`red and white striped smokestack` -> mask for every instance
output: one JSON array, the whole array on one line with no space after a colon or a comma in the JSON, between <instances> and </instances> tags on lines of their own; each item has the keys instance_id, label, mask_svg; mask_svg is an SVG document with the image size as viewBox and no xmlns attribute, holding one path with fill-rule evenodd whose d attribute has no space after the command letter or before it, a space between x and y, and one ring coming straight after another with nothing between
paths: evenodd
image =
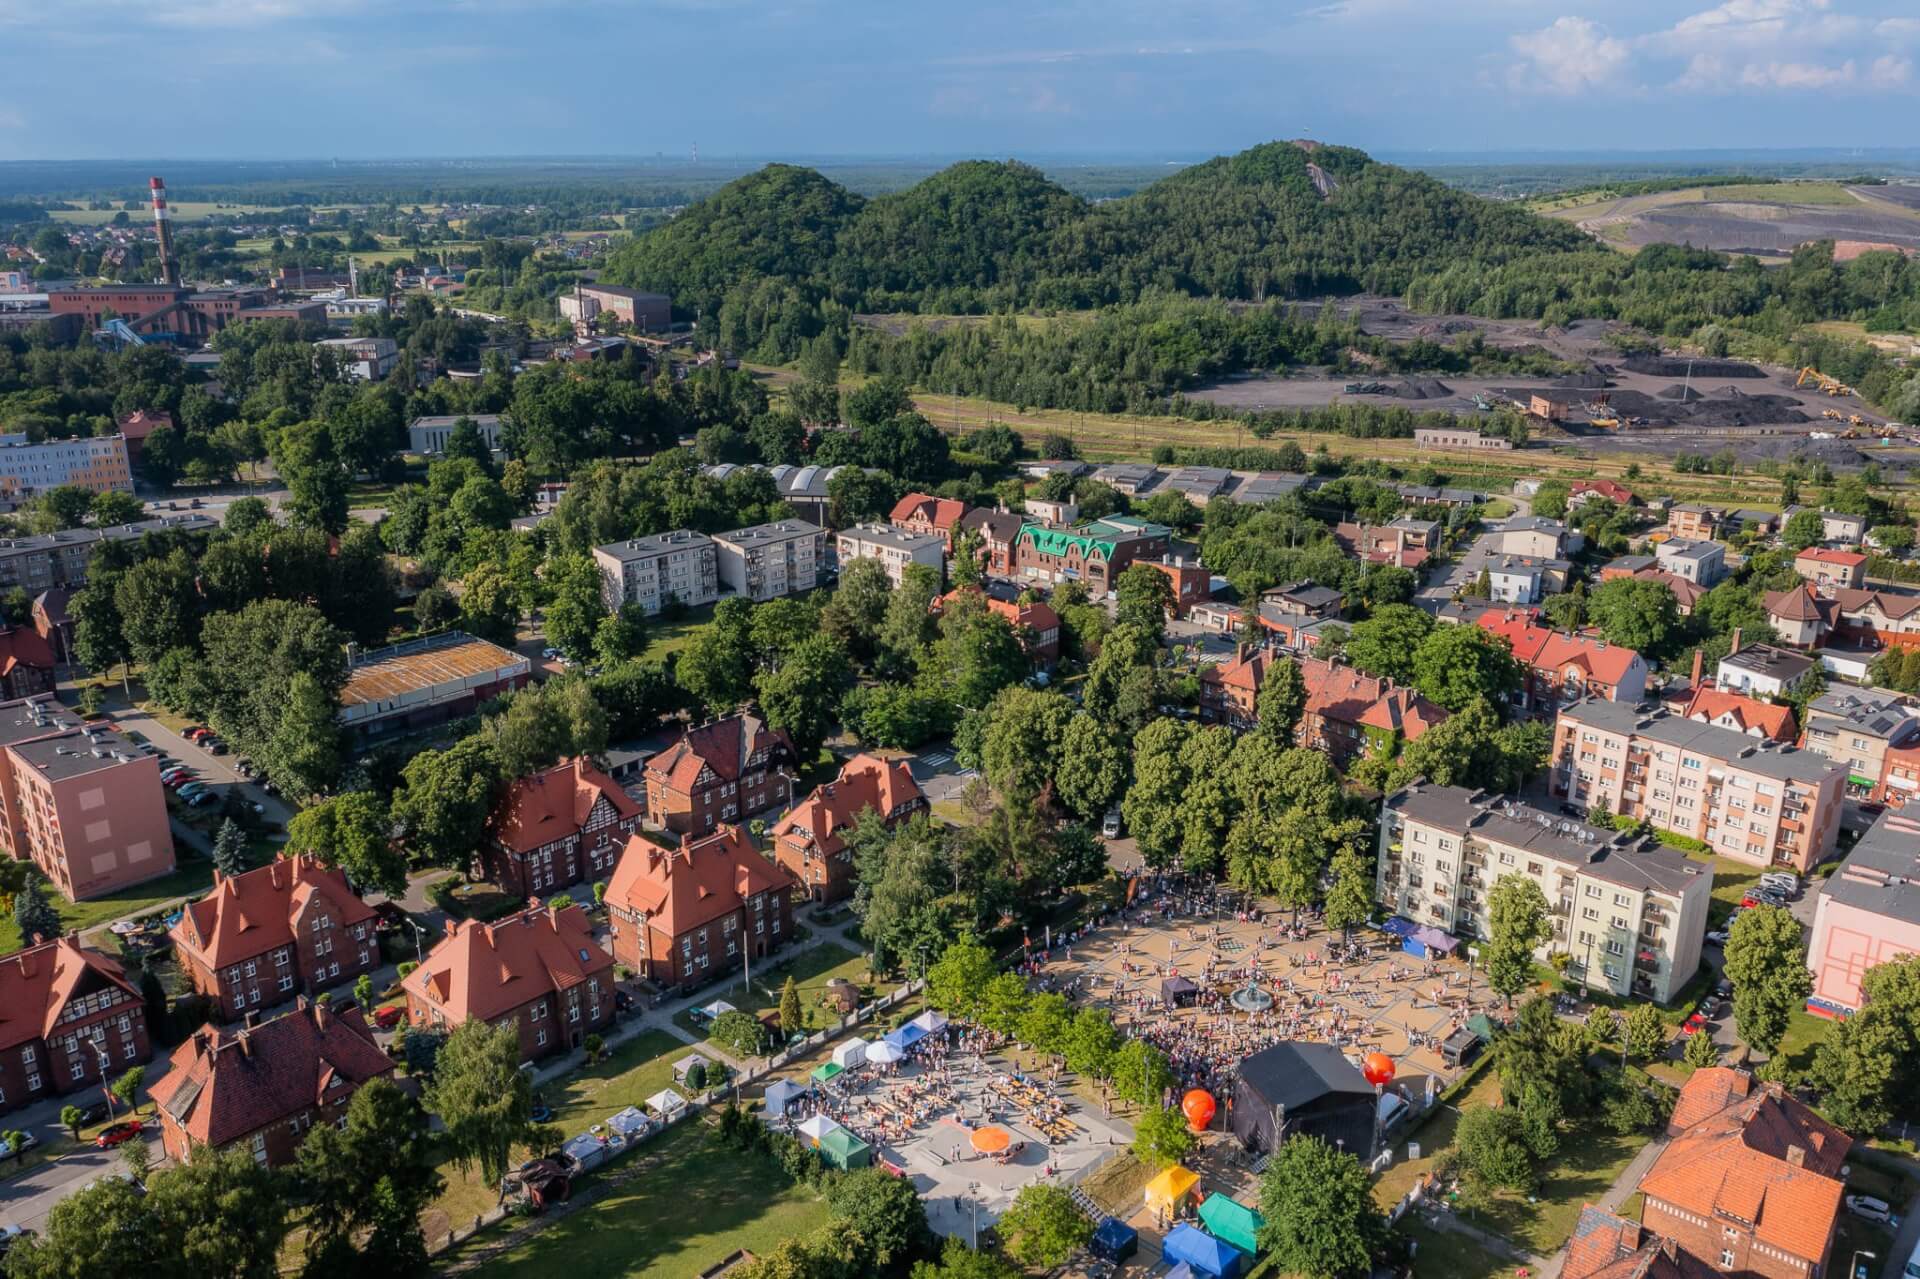
<instances>
[{"instance_id":1,"label":"red and white striped smokestack","mask_svg":"<svg viewBox=\"0 0 1920 1279\"><path fill-rule=\"evenodd\" d=\"M150 185L162 284L176 286L180 283L178 269L174 256L171 232L171 216L167 205L164 182L158 176L150 178Z\"/></svg>"}]
</instances>

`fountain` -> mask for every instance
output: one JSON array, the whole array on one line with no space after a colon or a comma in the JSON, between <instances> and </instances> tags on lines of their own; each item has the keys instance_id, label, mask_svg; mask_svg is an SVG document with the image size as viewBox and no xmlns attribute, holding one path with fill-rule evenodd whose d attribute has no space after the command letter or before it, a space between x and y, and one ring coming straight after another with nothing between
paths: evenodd
<instances>
[{"instance_id":1,"label":"fountain","mask_svg":"<svg viewBox=\"0 0 1920 1279\"><path fill-rule=\"evenodd\" d=\"M1231 1002L1238 1008L1250 1014L1265 1011L1271 1007L1274 1001L1272 997L1258 985L1256 978L1250 977L1246 986L1234 992L1231 996Z\"/></svg>"}]
</instances>

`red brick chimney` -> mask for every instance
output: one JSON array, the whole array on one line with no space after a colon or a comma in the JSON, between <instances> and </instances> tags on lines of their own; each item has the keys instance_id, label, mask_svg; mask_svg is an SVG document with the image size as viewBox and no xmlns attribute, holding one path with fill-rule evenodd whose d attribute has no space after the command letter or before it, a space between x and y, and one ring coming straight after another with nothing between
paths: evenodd
<instances>
[{"instance_id":1,"label":"red brick chimney","mask_svg":"<svg viewBox=\"0 0 1920 1279\"><path fill-rule=\"evenodd\" d=\"M1700 688L1703 669L1703 651L1697 648L1694 650L1690 682L1693 690L1697 692Z\"/></svg>"},{"instance_id":2,"label":"red brick chimney","mask_svg":"<svg viewBox=\"0 0 1920 1279\"><path fill-rule=\"evenodd\" d=\"M1741 628L1736 627L1733 631L1731 639L1731 646L1729 652L1729 656L1740 653L1742 642L1742 632Z\"/></svg>"}]
</instances>

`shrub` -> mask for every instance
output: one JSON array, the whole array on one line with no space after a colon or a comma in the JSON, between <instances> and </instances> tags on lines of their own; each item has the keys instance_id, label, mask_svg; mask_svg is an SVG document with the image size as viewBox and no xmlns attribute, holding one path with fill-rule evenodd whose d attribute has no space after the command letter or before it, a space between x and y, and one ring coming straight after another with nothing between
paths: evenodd
<instances>
[{"instance_id":1,"label":"shrub","mask_svg":"<svg viewBox=\"0 0 1920 1279\"><path fill-rule=\"evenodd\" d=\"M397 965L397 975L402 981L420 966L417 961L404 961Z\"/></svg>"},{"instance_id":2,"label":"shrub","mask_svg":"<svg viewBox=\"0 0 1920 1279\"><path fill-rule=\"evenodd\" d=\"M600 1058L604 1049L604 1039L598 1034L589 1034L583 1042L583 1046L588 1064L596 1063Z\"/></svg>"},{"instance_id":3,"label":"shrub","mask_svg":"<svg viewBox=\"0 0 1920 1279\"><path fill-rule=\"evenodd\" d=\"M685 1084L688 1091L697 1094L705 1091L707 1083L705 1064L701 1062L695 1062L690 1066L685 1077Z\"/></svg>"}]
</instances>

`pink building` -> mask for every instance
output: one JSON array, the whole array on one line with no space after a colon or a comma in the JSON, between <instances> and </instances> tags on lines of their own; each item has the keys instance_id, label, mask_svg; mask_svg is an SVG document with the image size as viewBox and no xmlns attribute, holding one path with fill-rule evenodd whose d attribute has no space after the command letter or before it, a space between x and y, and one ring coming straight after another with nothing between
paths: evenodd
<instances>
[{"instance_id":1,"label":"pink building","mask_svg":"<svg viewBox=\"0 0 1920 1279\"><path fill-rule=\"evenodd\" d=\"M1814 980L1813 1001L1846 1012L1860 1007L1860 982L1868 969L1920 950L1920 800L1883 814L1821 888L1808 951Z\"/></svg>"},{"instance_id":2,"label":"pink building","mask_svg":"<svg viewBox=\"0 0 1920 1279\"><path fill-rule=\"evenodd\" d=\"M116 732L84 728L7 745L5 774L11 783L6 816L15 854L29 856L63 896L79 902L170 873L176 862L158 763Z\"/></svg>"}]
</instances>

